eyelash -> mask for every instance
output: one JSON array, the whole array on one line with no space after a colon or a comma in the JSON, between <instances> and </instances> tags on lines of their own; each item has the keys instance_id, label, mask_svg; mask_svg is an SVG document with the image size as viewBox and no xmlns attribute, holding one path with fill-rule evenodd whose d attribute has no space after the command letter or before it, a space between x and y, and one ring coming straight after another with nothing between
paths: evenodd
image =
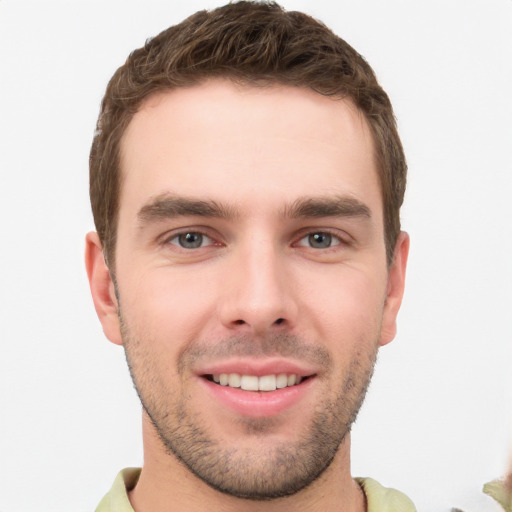
<instances>
[{"instance_id":1,"label":"eyelash","mask_svg":"<svg viewBox=\"0 0 512 512\"><path fill-rule=\"evenodd\" d=\"M166 237L164 241L164 245L171 244L185 250L190 250L197 249L214 245L221 245L217 242L215 242L214 238L210 236L202 230L196 229L190 229L175 233L171 237ZM179 243L179 238L188 235L199 235L201 238L201 244L197 247L185 247ZM208 239L211 243L203 245L204 239ZM176 240L176 243L173 243L173 240Z\"/></svg>"},{"instance_id":2,"label":"eyelash","mask_svg":"<svg viewBox=\"0 0 512 512\"><path fill-rule=\"evenodd\" d=\"M325 250L332 249L340 245L346 245L349 243L339 234L327 229L320 229L306 232L294 245L296 245L310 248L311 249ZM310 238L317 235L327 236L330 243L328 247L314 247L309 244L301 244L302 241L309 239L308 241L311 242Z\"/></svg>"},{"instance_id":3,"label":"eyelash","mask_svg":"<svg viewBox=\"0 0 512 512\"><path fill-rule=\"evenodd\" d=\"M341 245L349 245L350 242L348 241L338 233L327 229L320 229L318 230L311 230L301 233L299 238L291 245L297 247L306 247L315 250L328 250ZM165 238L162 245L166 245L170 244L187 251L212 246L220 246L221 242L216 242L215 239L206 232L200 229L188 229L173 234ZM180 237L186 236L189 235L198 235L201 237L200 244L196 247L184 247L179 241ZM326 247L314 247L310 245L311 239L310 239L305 243L300 243L305 240L316 235L323 235L328 237L329 245ZM211 242L203 245L205 241L205 238Z\"/></svg>"}]
</instances>

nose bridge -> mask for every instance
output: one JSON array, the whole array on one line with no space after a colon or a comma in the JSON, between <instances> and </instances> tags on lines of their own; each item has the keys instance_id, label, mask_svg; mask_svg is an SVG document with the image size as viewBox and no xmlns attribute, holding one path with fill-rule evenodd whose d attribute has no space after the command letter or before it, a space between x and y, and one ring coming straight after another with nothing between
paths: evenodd
<instances>
[{"instance_id":1,"label":"nose bridge","mask_svg":"<svg viewBox=\"0 0 512 512\"><path fill-rule=\"evenodd\" d=\"M250 327L252 331L259 332L285 325L291 326L295 322L296 307L292 296L291 281L286 279L286 268L285 255L276 242L263 234L253 234L244 241L233 253L232 269L224 295L224 302L221 306L221 314L223 323L229 327L240 326Z\"/></svg>"}]
</instances>

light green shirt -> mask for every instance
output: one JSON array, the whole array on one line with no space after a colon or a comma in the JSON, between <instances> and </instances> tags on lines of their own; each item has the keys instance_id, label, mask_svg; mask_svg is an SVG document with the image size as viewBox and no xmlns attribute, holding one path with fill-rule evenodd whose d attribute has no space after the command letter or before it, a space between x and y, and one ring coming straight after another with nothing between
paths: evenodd
<instances>
[{"instance_id":1,"label":"light green shirt","mask_svg":"<svg viewBox=\"0 0 512 512\"><path fill-rule=\"evenodd\" d=\"M416 508L410 499L402 493L394 489L384 487L374 480L369 478L357 478L356 480L363 490L366 496L368 507L366 512L416 512ZM111 489L102 500L98 506L95 512L134 512L128 498L127 491L133 489L136 484L140 474L140 468L126 468L118 474Z\"/></svg>"},{"instance_id":2,"label":"light green shirt","mask_svg":"<svg viewBox=\"0 0 512 512\"><path fill-rule=\"evenodd\" d=\"M512 490L509 483L508 485L502 480L494 480L484 485L483 492L494 498L503 508L507 512L512 512ZM510 475L508 478L511 479Z\"/></svg>"}]
</instances>

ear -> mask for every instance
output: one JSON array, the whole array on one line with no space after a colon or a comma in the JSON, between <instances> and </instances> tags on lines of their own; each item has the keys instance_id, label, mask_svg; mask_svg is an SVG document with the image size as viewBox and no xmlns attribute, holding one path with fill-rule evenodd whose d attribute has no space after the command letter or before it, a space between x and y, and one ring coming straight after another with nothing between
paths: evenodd
<instances>
[{"instance_id":1,"label":"ear","mask_svg":"<svg viewBox=\"0 0 512 512\"><path fill-rule=\"evenodd\" d=\"M403 296L405 284L406 267L409 250L409 237L407 233L401 232L398 237L395 247L393 261L388 272L388 280L385 304L384 303L383 319L381 331L380 344L382 346L392 341L396 334L397 329L396 324L396 320Z\"/></svg>"},{"instance_id":2,"label":"ear","mask_svg":"<svg viewBox=\"0 0 512 512\"><path fill-rule=\"evenodd\" d=\"M86 236L85 262L92 296L95 308L105 334L108 339L115 344L122 345L122 340L118 315L118 304L115 292L114 284L111 277L110 272L105 262L100 241L97 232L90 232Z\"/></svg>"}]
</instances>

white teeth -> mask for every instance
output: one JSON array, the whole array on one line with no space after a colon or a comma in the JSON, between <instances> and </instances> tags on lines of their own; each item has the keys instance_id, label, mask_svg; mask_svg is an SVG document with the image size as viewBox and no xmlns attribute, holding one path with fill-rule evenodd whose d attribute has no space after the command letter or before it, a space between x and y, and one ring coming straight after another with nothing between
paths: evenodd
<instances>
[{"instance_id":1,"label":"white teeth","mask_svg":"<svg viewBox=\"0 0 512 512\"><path fill-rule=\"evenodd\" d=\"M274 391L276 388L276 376L274 375L269 375L267 376L263 376L259 378L259 390L262 391Z\"/></svg>"},{"instance_id":2,"label":"white teeth","mask_svg":"<svg viewBox=\"0 0 512 512\"><path fill-rule=\"evenodd\" d=\"M260 377L248 375L242 375L234 373L229 374L225 373L221 374L216 374L212 375L213 381L223 386L228 386L234 388L240 388L249 391L272 391L296 385L302 381L302 377L292 374L265 375Z\"/></svg>"},{"instance_id":3,"label":"white teeth","mask_svg":"<svg viewBox=\"0 0 512 512\"><path fill-rule=\"evenodd\" d=\"M253 391L257 391L259 388L259 378L256 376L243 375L241 378L241 388L244 390Z\"/></svg>"},{"instance_id":4,"label":"white teeth","mask_svg":"<svg viewBox=\"0 0 512 512\"><path fill-rule=\"evenodd\" d=\"M277 377L276 382L276 386L278 389L287 387L288 383L288 376L285 374L279 374Z\"/></svg>"},{"instance_id":5,"label":"white teeth","mask_svg":"<svg viewBox=\"0 0 512 512\"><path fill-rule=\"evenodd\" d=\"M237 388L241 386L241 378L239 374L236 374L234 373L229 375L228 385L231 387Z\"/></svg>"}]
</instances>

